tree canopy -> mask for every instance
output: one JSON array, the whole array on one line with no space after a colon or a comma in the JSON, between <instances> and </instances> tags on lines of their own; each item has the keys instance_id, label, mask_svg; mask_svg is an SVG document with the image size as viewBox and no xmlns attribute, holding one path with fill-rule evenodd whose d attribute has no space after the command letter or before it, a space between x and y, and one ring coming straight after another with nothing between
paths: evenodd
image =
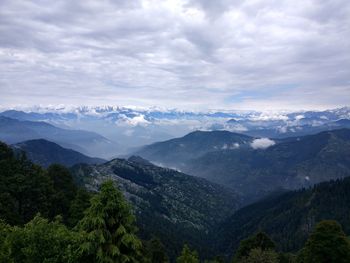
<instances>
[{"instance_id":1,"label":"tree canopy","mask_svg":"<svg viewBox=\"0 0 350 263\"><path fill-rule=\"evenodd\" d=\"M86 210L84 218L79 222L78 227L83 232L85 236L81 246L81 250L84 257L84 262L138 262L141 250L141 242L136 235L135 219L128 204L125 200L121 192L115 188L112 181L108 181L101 184L100 192L91 199L91 206Z\"/></svg>"},{"instance_id":2,"label":"tree canopy","mask_svg":"<svg viewBox=\"0 0 350 263\"><path fill-rule=\"evenodd\" d=\"M275 248L275 244L266 234L262 232L259 232L253 236L241 241L240 244L239 248L237 250L234 258L234 262L240 262L243 258L248 257L249 257L251 250L256 249L260 249L262 251L268 250L273 251ZM256 253L259 251L255 251Z\"/></svg>"},{"instance_id":3,"label":"tree canopy","mask_svg":"<svg viewBox=\"0 0 350 263\"><path fill-rule=\"evenodd\" d=\"M346 236L342 229L341 225L337 222L332 220L324 220L317 224L314 230L311 234L300 254L299 259L298 257L299 262L308 263L341 263L350 262L350 244L349 240Z\"/></svg>"}]
</instances>

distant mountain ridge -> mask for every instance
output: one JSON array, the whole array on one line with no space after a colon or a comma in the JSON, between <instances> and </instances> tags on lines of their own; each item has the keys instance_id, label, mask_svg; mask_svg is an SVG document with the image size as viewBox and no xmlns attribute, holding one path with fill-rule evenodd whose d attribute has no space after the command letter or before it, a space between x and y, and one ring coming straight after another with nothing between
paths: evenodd
<instances>
[{"instance_id":1,"label":"distant mountain ridge","mask_svg":"<svg viewBox=\"0 0 350 263\"><path fill-rule=\"evenodd\" d=\"M308 135L316 134L323 131L330 131L335 129L350 128L350 119L340 119L333 121L326 122L318 119L314 120L303 121L303 119L301 119L299 124L287 125L283 125L283 124L270 127L264 127L252 128L246 131L243 131L243 133L251 136L277 138L298 137ZM305 124L302 123L305 122Z\"/></svg>"},{"instance_id":2,"label":"distant mountain ridge","mask_svg":"<svg viewBox=\"0 0 350 263\"><path fill-rule=\"evenodd\" d=\"M69 167L79 163L94 164L99 164L107 161L102 159L89 157L71 149L67 149L62 147L55 143L42 139L38 139L36 140L31 140L22 142L12 145L15 151L25 151L26 155L31 161L44 167L48 167L50 165L55 163L63 165Z\"/></svg>"},{"instance_id":3,"label":"distant mountain ridge","mask_svg":"<svg viewBox=\"0 0 350 263\"><path fill-rule=\"evenodd\" d=\"M201 177L229 187L249 198L253 201L279 188L296 189L324 181L350 176L350 129L340 129L307 136L288 138L271 142L270 147L263 149L254 149L251 143L257 140L252 137L236 134L228 135L240 142L240 147L232 148L228 147L213 149L212 145L217 145L217 141L211 139L219 131L203 133L206 139L202 142L191 135L168 141L147 146L136 154L156 163L161 163L169 167L175 167L186 173ZM208 145L207 152L197 151ZM192 146L188 147L178 147L182 144ZM191 142L185 143L191 137Z\"/></svg>"},{"instance_id":4,"label":"distant mountain ridge","mask_svg":"<svg viewBox=\"0 0 350 263\"><path fill-rule=\"evenodd\" d=\"M0 116L0 140L10 144L12 144L24 141L38 139L45 139L56 143L66 148L70 148L85 154L89 155L106 156L110 156L113 152L117 153L118 144L112 142L106 138L96 133L82 130L72 130L59 128L45 122L31 121L22 121L2 116Z\"/></svg>"},{"instance_id":5,"label":"distant mountain ridge","mask_svg":"<svg viewBox=\"0 0 350 263\"><path fill-rule=\"evenodd\" d=\"M231 149L246 148L250 147L250 143L255 139L249 136L226 131L196 131L179 138L177 138L162 142L155 143L144 147L134 154L139 155L146 159L162 165L182 170L186 167L186 163L193 159L198 158L210 152L226 149Z\"/></svg>"},{"instance_id":6,"label":"distant mountain ridge","mask_svg":"<svg viewBox=\"0 0 350 263\"><path fill-rule=\"evenodd\" d=\"M291 138L284 142L279 143L266 149L237 151L230 150L213 152L199 158L190 162L184 171L191 174L203 177L215 182L229 186L237 191L241 191L243 194L253 196L262 196L278 188L292 189L296 189L309 186L324 181L350 176L350 129L341 129L332 131L322 132L318 134L295 138Z\"/></svg>"},{"instance_id":7,"label":"distant mountain ridge","mask_svg":"<svg viewBox=\"0 0 350 263\"><path fill-rule=\"evenodd\" d=\"M180 137L196 130L212 131L217 130L225 130L255 137L284 138L294 136L301 136L338 128L350 128L347 124L336 122L342 119L350 120L350 107L319 111L268 111L264 112L235 110L217 110L197 111L173 109L102 106L79 106L73 107L60 105L55 107L47 107L37 106L7 110L0 112L0 116L8 117L24 121L44 121L60 128L93 131L102 135L112 141L119 143L117 152L110 151L110 156L101 156L105 158L110 157L114 158L120 154L128 154L141 146Z\"/></svg>"},{"instance_id":8,"label":"distant mountain ridge","mask_svg":"<svg viewBox=\"0 0 350 263\"><path fill-rule=\"evenodd\" d=\"M119 106L110 106L65 106L51 107L35 106L23 108L8 109L3 111L1 115L18 119L25 119L32 118L37 121L39 119L61 116L64 118L75 118L78 116L89 116L97 118L124 117L124 116L131 117L139 116L142 114L146 120L159 119L174 119L204 117L240 119L260 120L280 120L288 118L291 119L299 118L310 119L322 119L335 120L344 118L349 120L350 116L350 107L345 107L326 110L304 111L270 111L240 110L220 110L194 111L177 109L157 108L153 107L149 108L125 107Z\"/></svg>"}]
</instances>

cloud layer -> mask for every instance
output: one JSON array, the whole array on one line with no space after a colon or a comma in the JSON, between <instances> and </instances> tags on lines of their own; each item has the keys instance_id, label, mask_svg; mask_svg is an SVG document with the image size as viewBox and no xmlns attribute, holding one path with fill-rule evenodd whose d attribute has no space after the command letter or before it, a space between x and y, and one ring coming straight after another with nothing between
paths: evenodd
<instances>
[{"instance_id":1,"label":"cloud layer","mask_svg":"<svg viewBox=\"0 0 350 263\"><path fill-rule=\"evenodd\" d=\"M350 1L346 0L252 0L246 1L176 0L154 1L103 0L99 1L39 0L34 1L0 0L0 105L31 104L58 104L99 105L103 104L177 107L182 108L281 109L322 108L350 105Z\"/></svg>"},{"instance_id":2,"label":"cloud layer","mask_svg":"<svg viewBox=\"0 0 350 263\"><path fill-rule=\"evenodd\" d=\"M254 149L265 149L269 147L274 145L275 143L274 141L268 138L258 138L260 139L256 139L252 141L251 146Z\"/></svg>"}]
</instances>

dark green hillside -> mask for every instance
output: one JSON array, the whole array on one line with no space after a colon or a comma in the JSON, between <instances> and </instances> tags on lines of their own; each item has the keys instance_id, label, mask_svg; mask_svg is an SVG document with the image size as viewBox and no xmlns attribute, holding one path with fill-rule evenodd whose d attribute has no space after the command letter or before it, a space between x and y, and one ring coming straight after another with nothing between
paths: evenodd
<instances>
[{"instance_id":1,"label":"dark green hillside","mask_svg":"<svg viewBox=\"0 0 350 263\"><path fill-rule=\"evenodd\" d=\"M74 183L71 175L68 169L60 165L52 165L46 170L26 159L24 155L15 155L10 147L0 141L0 219L12 225L18 224L20 225L28 222L38 213L47 218L52 219L57 215L61 215L65 223L69 224L78 221L82 215L90 196L84 189L78 189ZM79 207L73 207L73 205L79 203Z\"/></svg>"},{"instance_id":2,"label":"dark green hillside","mask_svg":"<svg viewBox=\"0 0 350 263\"><path fill-rule=\"evenodd\" d=\"M286 251L296 251L303 247L305 241L317 222L330 219L336 220L343 226L345 233L350 234L350 178L346 178L335 181L321 183L309 189L288 192L283 194L271 197L238 210L235 214L222 225L217 233L218 241L218 250L230 254L237 248L239 241L259 231L265 231L275 241L279 249Z\"/></svg>"},{"instance_id":3,"label":"dark green hillside","mask_svg":"<svg viewBox=\"0 0 350 263\"><path fill-rule=\"evenodd\" d=\"M111 179L119 184L120 188L132 203L135 209L141 236L144 238L149 238L153 235L158 236L168 248L180 249L183 243L187 242L205 250L207 237L206 233L212 229L223 220L232 214L239 206L241 202L237 195L233 192L221 186L211 183L203 179L183 174L173 170L161 168L153 165L119 159L115 159L107 163L99 165L80 165L73 167L72 171L78 183L91 190L97 190L98 186L106 179Z\"/></svg>"}]
</instances>

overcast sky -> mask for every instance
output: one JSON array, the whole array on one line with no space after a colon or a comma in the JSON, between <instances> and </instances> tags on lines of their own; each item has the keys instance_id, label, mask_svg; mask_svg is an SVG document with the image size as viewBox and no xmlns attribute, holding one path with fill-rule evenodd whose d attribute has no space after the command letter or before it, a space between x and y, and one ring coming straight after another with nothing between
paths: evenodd
<instances>
[{"instance_id":1,"label":"overcast sky","mask_svg":"<svg viewBox=\"0 0 350 263\"><path fill-rule=\"evenodd\" d=\"M175 107L186 109L321 109L350 105L350 0L251 0L247 1L227 0L173 0L169 1L95 0L38 0L34 1L0 0L0 106L43 104L104 105L121 105Z\"/></svg>"}]
</instances>

